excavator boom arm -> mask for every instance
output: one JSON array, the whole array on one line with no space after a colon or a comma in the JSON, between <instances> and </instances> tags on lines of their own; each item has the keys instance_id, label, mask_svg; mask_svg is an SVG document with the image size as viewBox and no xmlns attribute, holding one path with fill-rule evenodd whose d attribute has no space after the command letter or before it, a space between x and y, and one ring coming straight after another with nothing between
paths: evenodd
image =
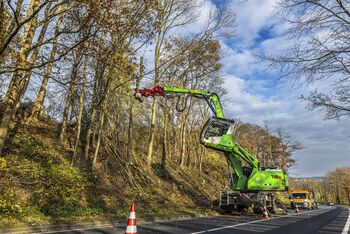
<instances>
[{"instance_id":1,"label":"excavator boom arm","mask_svg":"<svg viewBox=\"0 0 350 234\"><path fill-rule=\"evenodd\" d=\"M153 96L151 97L158 96L162 96L174 94L183 94L193 96L199 98L204 98L213 112L215 116L220 118L224 118L224 115L221 103L219 98L217 94L208 91L202 90L193 90L181 88L171 87L163 87L157 86L151 89L143 88L145 89L135 89L135 97L140 101L142 101L142 96L146 97Z\"/></svg>"},{"instance_id":2,"label":"excavator boom arm","mask_svg":"<svg viewBox=\"0 0 350 234\"><path fill-rule=\"evenodd\" d=\"M223 118L224 118L224 115L221 103L219 98L217 94L208 91L200 90L192 90L180 88L164 87L164 89L163 89L165 93L179 93L184 94L191 95L195 97L203 97L207 102L210 107L214 113L216 117Z\"/></svg>"}]
</instances>

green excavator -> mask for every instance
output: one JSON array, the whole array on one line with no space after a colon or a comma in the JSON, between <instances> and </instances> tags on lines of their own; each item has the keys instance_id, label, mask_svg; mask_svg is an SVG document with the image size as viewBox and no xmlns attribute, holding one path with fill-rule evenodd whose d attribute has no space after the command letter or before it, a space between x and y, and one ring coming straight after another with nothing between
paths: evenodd
<instances>
[{"instance_id":1,"label":"green excavator","mask_svg":"<svg viewBox=\"0 0 350 234\"><path fill-rule=\"evenodd\" d=\"M248 207L252 207L254 211L258 213L263 205L267 206L272 212L276 207L276 202L275 197L272 192L288 190L288 181L286 173L282 170L277 168L268 168L260 167L258 159L251 155L234 141L234 121L229 119L225 119L224 114L220 100L216 93L203 90L193 90L181 88L167 87L161 87L157 86L151 89L135 89L134 97L141 102L143 97L165 96L183 95L187 95L185 99L185 108L188 97L192 97L204 99L214 114L214 116L210 117L204 125L201 132L200 139L201 143L206 147L220 151L224 153L230 169L231 182L230 185L230 191L220 191L219 205L227 214L235 210L240 211L246 210ZM179 111L183 111L185 109L178 106L180 98L178 97L178 101L175 108Z\"/></svg>"}]
</instances>

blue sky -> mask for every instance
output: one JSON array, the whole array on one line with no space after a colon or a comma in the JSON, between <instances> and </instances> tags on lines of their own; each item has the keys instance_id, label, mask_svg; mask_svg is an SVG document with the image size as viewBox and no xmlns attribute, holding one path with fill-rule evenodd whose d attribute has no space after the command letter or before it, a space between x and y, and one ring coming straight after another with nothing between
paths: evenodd
<instances>
[{"instance_id":1,"label":"blue sky","mask_svg":"<svg viewBox=\"0 0 350 234\"><path fill-rule=\"evenodd\" d=\"M237 18L237 25L236 36L228 40L220 40L224 54L222 61L224 65L223 72L225 76L225 87L228 92L225 105L227 116L239 118L243 121L262 125L265 120L274 128L283 127L291 134L293 138L304 145L305 149L296 152L293 156L298 162L290 171L291 176L323 176L330 170L343 166L350 166L350 151L348 126L350 126L350 119L346 118L339 120L323 120L322 113L315 111L309 111L304 103L299 100L300 94L305 94L316 88L327 89L327 84L322 83L309 86L293 85L287 80L279 79L280 75L275 67L266 69L266 64L253 55L260 52L274 53L292 43L281 36L284 31L288 29L289 25L281 20L275 9L276 0L252 0L248 1L236 0L226 0L224 4L235 11ZM215 8L218 2L223 3L222 1L206 1L202 8ZM205 14L201 14L201 18L205 18Z\"/></svg>"}]
</instances>

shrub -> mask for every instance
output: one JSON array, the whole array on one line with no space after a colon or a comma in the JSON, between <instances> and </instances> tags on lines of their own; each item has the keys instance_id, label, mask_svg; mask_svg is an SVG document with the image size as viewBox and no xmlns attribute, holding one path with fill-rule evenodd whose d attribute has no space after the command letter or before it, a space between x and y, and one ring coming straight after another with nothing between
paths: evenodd
<instances>
[{"instance_id":1,"label":"shrub","mask_svg":"<svg viewBox=\"0 0 350 234\"><path fill-rule=\"evenodd\" d=\"M3 216L18 216L23 212L23 208L20 202L19 196L16 192L16 190L12 188L7 186L4 186L0 188L0 214Z\"/></svg>"},{"instance_id":2,"label":"shrub","mask_svg":"<svg viewBox=\"0 0 350 234\"><path fill-rule=\"evenodd\" d=\"M86 183L84 179L77 169L69 165L61 164L59 165L52 165L45 171L44 175L46 179L46 183L44 183L44 186L40 188L40 191L37 191L32 198L34 203L38 205L43 213L48 215L55 216L61 216L78 215L76 211L82 210L83 203L85 191Z\"/></svg>"}]
</instances>

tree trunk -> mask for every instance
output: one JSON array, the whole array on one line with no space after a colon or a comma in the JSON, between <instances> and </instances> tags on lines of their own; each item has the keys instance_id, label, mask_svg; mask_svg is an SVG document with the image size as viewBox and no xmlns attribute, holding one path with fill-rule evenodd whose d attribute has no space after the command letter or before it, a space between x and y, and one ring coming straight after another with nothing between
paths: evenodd
<instances>
[{"instance_id":1,"label":"tree trunk","mask_svg":"<svg viewBox=\"0 0 350 234\"><path fill-rule=\"evenodd\" d=\"M180 160L180 167L183 167L185 162L186 144L186 136L187 128L186 130L187 120L186 113L183 113L182 116L181 134L181 143Z\"/></svg>"},{"instance_id":2,"label":"tree trunk","mask_svg":"<svg viewBox=\"0 0 350 234\"><path fill-rule=\"evenodd\" d=\"M7 47L5 47L6 45L4 44L7 36L9 36L9 35L16 26L16 21L14 20L9 24L8 25L8 21L5 20L5 14L6 16L5 9L6 9L5 6L4 0L0 0L0 46L1 50L0 55L0 65L3 61L4 57L4 51L5 51ZM17 0L16 3L16 8L14 13L14 17L20 18L20 11L22 7L23 1L24 0Z\"/></svg>"},{"instance_id":3,"label":"tree trunk","mask_svg":"<svg viewBox=\"0 0 350 234\"><path fill-rule=\"evenodd\" d=\"M193 157L194 159L194 164L196 164L196 159L195 154L198 155L197 146L197 134L194 133L195 119L196 115L194 114L192 114L191 122L189 123L191 127L190 132L189 139L190 141L188 145L187 143L187 159L186 166L189 168L191 168L192 160ZM195 168L195 165L194 166Z\"/></svg>"},{"instance_id":4,"label":"tree trunk","mask_svg":"<svg viewBox=\"0 0 350 234\"><path fill-rule=\"evenodd\" d=\"M96 144L93 158L92 163L92 167L93 169L96 167L97 159L101 142L102 137L103 133L105 116L106 111L107 107L107 100L109 95L109 91L110 91L108 86L106 86L105 89L105 93L103 94L104 96L100 107L98 132L96 133L96 128L94 129L93 138L95 138L95 134L98 134L97 135ZM108 73L106 77L110 77ZM103 78L104 77L102 75L101 78ZM103 83L103 79L101 80Z\"/></svg>"},{"instance_id":5,"label":"tree trunk","mask_svg":"<svg viewBox=\"0 0 350 234\"><path fill-rule=\"evenodd\" d=\"M162 159L162 166L164 170L166 168L167 160L167 148L168 142L167 138L168 118L168 105L167 100L165 100L164 117L163 137Z\"/></svg>"},{"instance_id":6,"label":"tree trunk","mask_svg":"<svg viewBox=\"0 0 350 234\"><path fill-rule=\"evenodd\" d=\"M148 148L146 162L147 160L147 166L150 166L152 163L152 159L154 143L155 133L155 128L157 113L157 100L156 95L153 100L152 109L151 126L150 130L150 134ZM161 29L158 29L157 40L155 51L154 63L155 67L155 73L154 86L157 86L159 82L160 77L159 70L159 65L160 53L162 41L162 34Z\"/></svg>"},{"instance_id":7,"label":"tree trunk","mask_svg":"<svg viewBox=\"0 0 350 234\"><path fill-rule=\"evenodd\" d=\"M167 139L167 159L170 160L171 160L172 156L172 152L173 154L171 147L172 149L171 145L172 146L171 140ZM168 119L167 121L169 126L170 124L170 130L172 130L171 127L171 123L173 122L171 114L171 113L168 109ZM168 135L170 135L171 138L171 135L173 133L169 132L172 133Z\"/></svg>"},{"instance_id":8,"label":"tree trunk","mask_svg":"<svg viewBox=\"0 0 350 234\"><path fill-rule=\"evenodd\" d=\"M24 35L21 41L21 45L22 45L20 52L18 54L16 64L17 62L16 67L19 68L25 68L27 65L27 55L31 45L32 45L32 41L34 36L35 30L37 26L38 20L38 16L34 17L33 17L31 21L27 24L25 24L24 29ZM24 82L22 82L23 72L22 70L17 70L19 71L15 71L13 77L10 82L7 93L3 99L3 106L7 106L7 102L11 102L15 99L14 96L10 96L13 94L10 90L17 89L19 91L23 85ZM30 16L35 9L39 6L39 0L31 0L27 12L27 16ZM18 92L15 92L17 93L14 94L18 96Z\"/></svg>"},{"instance_id":9,"label":"tree trunk","mask_svg":"<svg viewBox=\"0 0 350 234\"><path fill-rule=\"evenodd\" d=\"M5 12L4 1L2 0L0 2L0 32L6 32L5 31L5 20L3 19L5 19L4 15L5 17ZM4 38L3 36L5 36L1 33L0 36L0 38L1 44Z\"/></svg>"},{"instance_id":10,"label":"tree trunk","mask_svg":"<svg viewBox=\"0 0 350 234\"><path fill-rule=\"evenodd\" d=\"M201 153L199 159L199 169L201 175L203 171L203 161L205 160L203 160L206 155L206 148L202 146L201 149L202 147ZM204 109L203 113L202 117L203 115L203 120L206 121L208 117L208 110L206 109Z\"/></svg>"},{"instance_id":11,"label":"tree trunk","mask_svg":"<svg viewBox=\"0 0 350 234\"><path fill-rule=\"evenodd\" d=\"M80 92L79 101L79 108L77 120L77 128L75 144L74 149L71 160L71 164L73 165L73 162L75 157L77 153L78 148L80 141L81 127L82 117L84 106L84 101L85 85L87 77L86 70L87 72L87 65L88 59L87 55L85 55L83 71L83 78Z\"/></svg>"},{"instance_id":12,"label":"tree trunk","mask_svg":"<svg viewBox=\"0 0 350 234\"><path fill-rule=\"evenodd\" d=\"M100 118L99 129L97 139L96 146L93 158L92 164L92 168L95 168L97 160L99 150L101 139L101 137L103 129L105 115L104 112L104 108L101 110L102 112L100 116Z\"/></svg>"},{"instance_id":13,"label":"tree trunk","mask_svg":"<svg viewBox=\"0 0 350 234\"><path fill-rule=\"evenodd\" d=\"M133 147L133 112L135 100L133 96L130 96L129 103L129 113L128 132L127 137L128 141L127 152L127 157L130 163L132 161ZM136 83L136 89L140 88L139 87L140 80L143 78L143 72L144 74L143 67L143 57L141 57L140 60L139 71L139 75L136 79L135 85Z\"/></svg>"},{"instance_id":14,"label":"tree trunk","mask_svg":"<svg viewBox=\"0 0 350 234\"><path fill-rule=\"evenodd\" d=\"M336 194L335 192L336 198L336 204L340 204L341 203L340 200L339 188L340 187L336 186L335 190Z\"/></svg>"},{"instance_id":15,"label":"tree trunk","mask_svg":"<svg viewBox=\"0 0 350 234\"><path fill-rule=\"evenodd\" d=\"M155 133L155 128L157 112L157 99L158 98L154 97L152 107L152 112L151 125L149 142L148 147L147 155L146 162L147 160L147 164L149 167L152 163L152 159L154 143Z\"/></svg>"},{"instance_id":16,"label":"tree trunk","mask_svg":"<svg viewBox=\"0 0 350 234\"><path fill-rule=\"evenodd\" d=\"M37 44L42 44L45 38L45 37L49 24L47 23L48 24L44 24L40 32L37 42ZM35 62L40 51L41 47L42 46L37 46L33 51L31 56L29 60L29 64L32 66ZM28 86L29 80L31 76L32 72L32 70L29 70L25 72L24 76L25 82L25 86L24 84L25 89L23 93L23 96L25 91L27 86ZM49 11L51 7L51 4L49 4L46 9L45 12L45 17L48 17Z\"/></svg>"},{"instance_id":17,"label":"tree trunk","mask_svg":"<svg viewBox=\"0 0 350 234\"><path fill-rule=\"evenodd\" d=\"M190 168L191 162L191 149L193 146L192 137L190 134L189 137L188 137L190 141L187 145L186 143L186 155L187 153L186 161L186 165L189 169Z\"/></svg>"},{"instance_id":18,"label":"tree trunk","mask_svg":"<svg viewBox=\"0 0 350 234\"><path fill-rule=\"evenodd\" d=\"M58 43L58 35L61 24L62 23L63 15L60 15L55 27L54 38L53 45L49 59L49 61L51 61L48 65L44 74L44 77L42 81L40 89L29 118L28 121L36 121L43 107L44 99L46 95L47 85L52 72L54 63L53 62L55 58L57 52L58 46L57 41Z\"/></svg>"},{"instance_id":19,"label":"tree trunk","mask_svg":"<svg viewBox=\"0 0 350 234\"><path fill-rule=\"evenodd\" d=\"M172 112L172 117L173 115L172 122L172 138L174 143L173 144L173 153L169 155L169 159L173 159L174 160L177 154L178 142L177 134L178 130L177 122L178 116L173 107Z\"/></svg>"},{"instance_id":20,"label":"tree trunk","mask_svg":"<svg viewBox=\"0 0 350 234\"><path fill-rule=\"evenodd\" d=\"M76 88L75 85L77 78L78 69L80 61L80 54L77 54L77 57L76 57L72 68L71 81L69 85L69 86L66 97L64 110L63 115L62 123L60 127L59 140L61 142L63 142L64 138L65 138L67 125L68 121L68 117L71 104L71 99L75 89Z\"/></svg>"},{"instance_id":21,"label":"tree trunk","mask_svg":"<svg viewBox=\"0 0 350 234\"><path fill-rule=\"evenodd\" d=\"M16 9L14 15L15 16L19 19L21 16L21 11L23 3L23 0L20 0L16 1ZM10 31L17 26L17 24L15 20L14 19L10 25L7 25L7 30L5 31Z\"/></svg>"},{"instance_id":22,"label":"tree trunk","mask_svg":"<svg viewBox=\"0 0 350 234\"><path fill-rule=\"evenodd\" d=\"M203 171L203 157L204 157L206 153L206 149L203 147L203 148L200 155L199 160L199 169L201 175Z\"/></svg>"},{"instance_id":23,"label":"tree trunk","mask_svg":"<svg viewBox=\"0 0 350 234\"><path fill-rule=\"evenodd\" d=\"M188 108L187 106L187 108L186 112L183 112L182 124L181 133L181 157L180 166L183 167L185 162L187 150L186 151L187 139L187 127L189 114L192 108L193 102L191 98L190 101Z\"/></svg>"},{"instance_id":24,"label":"tree trunk","mask_svg":"<svg viewBox=\"0 0 350 234\"><path fill-rule=\"evenodd\" d=\"M129 115L128 128L127 137L128 141L127 150L127 158L130 163L132 161L133 147L133 137L132 133L133 129L133 117L134 101L134 97L132 96L130 96L129 101Z\"/></svg>"},{"instance_id":25,"label":"tree trunk","mask_svg":"<svg viewBox=\"0 0 350 234\"><path fill-rule=\"evenodd\" d=\"M21 102L24 96L29 84L31 75L32 75L32 70L28 70L24 72L23 83L23 87L22 85L20 92L19 90L19 95L20 95L16 102L16 110L18 110L20 108ZM47 23L45 24L44 24L40 32L37 42L37 44L41 44L44 41L47 29L49 24ZM37 46L33 51L29 61L30 66L34 66L33 65L35 62L40 51L41 46ZM46 7L45 12L45 18L47 18L50 12L50 9L52 4L51 3ZM23 116L24 118L27 116Z\"/></svg>"},{"instance_id":26,"label":"tree trunk","mask_svg":"<svg viewBox=\"0 0 350 234\"><path fill-rule=\"evenodd\" d=\"M349 187L345 187L346 198L347 198L348 205L350 205L350 188Z\"/></svg>"},{"instance_id":27,"label":"tree trunk","mask_svg":"<svg viewBox=\"0 0 350 234\"><path fill-rule=\"evenodd\" d=\"M90 113L89 117L90 121L87 129L86 138L86 142L84 151L84 155L85 159L88 159L89 157L90 146L91 140L91 136L93 124L93 120L95 117L95 108L93 105L90 110Z\"/></svg>"}]
</instances>

